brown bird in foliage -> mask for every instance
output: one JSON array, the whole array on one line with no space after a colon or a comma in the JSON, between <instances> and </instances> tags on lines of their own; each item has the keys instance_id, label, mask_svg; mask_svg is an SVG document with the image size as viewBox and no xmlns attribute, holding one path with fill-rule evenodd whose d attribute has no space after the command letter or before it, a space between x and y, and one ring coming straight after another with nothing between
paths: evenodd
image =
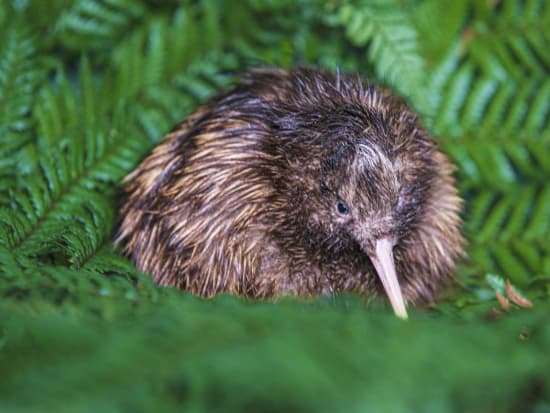
<instances>
[{"instance_id":1,"label":"brown bird in foliage","mask_svg":"<svg viewBox=\"0 0 550 413\"><path fill-rule=\"evenodd\" d=\"M453 166L402 101L384 89L366 85L356 77L304 68L289 71L269 69L251 71L229 92L216 96L179 124L125 180L125 201L120 212L120 225L117 242L124 244L124 251L142 271L152 274L158 284L177 287L208 297L223 292L258 298L288 295L312 295L341 292L376 293L385 291L397 315L407 317L405 302L418 303L433 301L436 293L452 276L457 260L463 253L460 212L462 203L454 186Z\"/></svg>"}]
</instances>

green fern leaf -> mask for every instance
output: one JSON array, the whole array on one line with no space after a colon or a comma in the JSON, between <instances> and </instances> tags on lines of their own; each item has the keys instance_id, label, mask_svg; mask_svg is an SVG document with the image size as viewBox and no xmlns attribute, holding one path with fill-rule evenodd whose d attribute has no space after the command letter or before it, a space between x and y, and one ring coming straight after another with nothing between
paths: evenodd
<instances>
[{"instance_id":1,"label":"green fern leaf","mask_svg":"<svg viewBox=\"0 0 550 413\"><path fill-rule=\"evenodd\" d=\"M87 137L96 141L95 152L85 151L91 147L72 148L60 157L56 152L46 153L41 157L39 167L33 175L24 177L20 184L20 189L14 192L12 209L4 213L0 218L3 222L3 238L8 248L31 256L54 255L58 253L68 257L74 264L78 265L85 260L110 237L114 215L109 197L113 192L115 183L120 180L143 153L143 143L136 139L124 139L123 134L114 133L110 135ZM73 139L73 146L77 143L79 139Z\"/></svg>"},{"instance_id":2,"label":"green fern leaf","mask_svg":"<svg viewBox=\"0 0 550 413\"><path fill-rule=\"evenodd\" d=\"M0 44L0 196L0 205L6 205L10 200L6 196L10 187L14 185L14 175L17 163L17 154L20 149L33 140L33 123L31 113L39 83L44 79L44 73L38 61L35 39L18 19L0 28L0 36L3 40Z\"/></svg>"},{"instance_id":3,"label":"green fern leaf","mask_svg":"<svg viewBox=\"0 0 550 413\"><path fill-rule=\"evenodd\" d=\"M111 247L104 247L78 269L71 269L64 266L44 264L21 256L16 256L7 249L0 247L0 296L5 297L30 300L39 299L55 300L59 303L67 301L80 304L86 306L95 305L101 297L116 300L120 305L125 301L132 305L143 299L149 302L156 302L164 293L155 285L150 277L140 273L127 261L111 251Z\"/></svg>"},{"instance_id":4,"label":"green fern leaf","mask_svg":"<svg viewBox=\"0 0 550 413\"><path fill-rule=\"evenodd\" d=\"M504 0L502 5L490 6L486 9L478 8L482 18L475 19L471 29L471 42L474 44L469 46L472 58L478 62L480 66L490 70L486 74L495 73L494 67L498 67L499 72L506 72L511 78L519 79L532 76L539 77L548 73L549 66L547 62L548 38L550 34L550 5L545 0L531 0L523 3L517 0Z\"/></svg>"},{"instance_id":5,"label":"green fern leaf","mask_svg":"<svg viewBox=\"0 0 550 413\"><path fill-rule=\"evenodd\" d=\"M413 97L420 110L426 109L424 86L424 60L420 52L417 40L417 32L410 15L406 13L398 6L398 2L390 1L352 1L338 6L333 15L328 17L328 21L333 24L345 27L347 37L355 46L366 47L368 60L374 66L378 79L387 82L406 95Z\"/></svg>"},{"instance_id":6,"label":"green fern leaf","mask_svg":"<svg viewBox=\"0 0 550 413\"><path fill-rule=\"evenodd\" d=\"M507 188L506 193L492 192L486 192L483 196L478 195L468 209L467 232L472 244L470 248L473 266L477 267L481 273L493 272L503 274L521 286L526 286L534 277L545 274L544 259L550 252L550 189L540 185L530 185L525 187Z\"/></svg>"},{"instance_id":7,"label":"green fern leaf","mask_svg":"<svg viewBox=\"0 0 550 413\"><path fill-rule=\"evenodd\" d=\"M114 0L78 0L70 8L64 12L57 25L57 32L62 44L67 48L80 51L87 50L109 50L128 32L131 27L137 25L150 11L142 1Z\"/></svg>"}]
</instances>

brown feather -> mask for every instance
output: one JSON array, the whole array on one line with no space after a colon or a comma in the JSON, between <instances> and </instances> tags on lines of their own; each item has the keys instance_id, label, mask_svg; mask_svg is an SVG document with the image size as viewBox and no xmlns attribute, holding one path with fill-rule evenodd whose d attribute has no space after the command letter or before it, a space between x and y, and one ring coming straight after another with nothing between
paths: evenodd
<instances>
[{"instance_id":1,"label":"brown feather","mask_svg":"<svg viewBox=\"0 0 550 413\"><path fill-rule=\"evenodd\" d=\"M378 236L390 235L397 240L394 251L396 269L405 300L413 303L431 301L439 289L451 279L457 261L463 254L460 213L462 204L454 185L453 166L404 103L386 90L363 84L359 78L304 68L288 71L269 69L251 71L231 90L212 99L180 123L125 180L125 201L120 212L120 224L117 242L124 245L124 251L142 271L150 273L159 284L182 288L204 297L223 292L253 297L269 297L283 295L311 295L341 291L380 292L381 285L367 253ZM351 211L347 219L337 214L335 204L344 201Z\"/></svg>"}]
</instances>

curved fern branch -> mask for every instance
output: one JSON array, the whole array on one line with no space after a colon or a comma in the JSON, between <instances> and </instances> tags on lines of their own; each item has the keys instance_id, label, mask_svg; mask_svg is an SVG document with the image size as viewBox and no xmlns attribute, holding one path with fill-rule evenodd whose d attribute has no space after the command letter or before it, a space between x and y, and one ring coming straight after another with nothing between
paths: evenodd
<instances>
[{"instance_id":1,"label":"curved fern branch","mask_svg":"<svg viewBox=\"0 0 550 413\"><path fill-rule=\"evenodd\" d=\"M128 33L132 27L137 25L152 11L144 1L122 0L77 0L70 8L63 13L56 26L57 35L65 47L79 51L100 50L108 51L114 47L118 41Z\"/></svg>"},{"instance_id":2,"label":"curved fern branch","mask_svg":"<svg viewBox=\"0 0 550 413\"><path fill-rule=\"evenodd\" d=\"M60 265L55 265L40 263L22 256L17 257L4 248L0 246L0 296L5 297L30 300L35 299L42 299L52 300L59 303L67 301L80 304L84 306L98 302L97 298L109 298L115 301L119 307L125 302L132 306L143 300L150 302L155 302L162 296L166 296L170 291L162 291L157 288L149 276L139 273L133 266L116 254L111 251L110 247L104 247L89 261L81 269L73 269Z\"/></svg>"},{"instance_id":3,"label":"curved fern branch","mask_svg":"<svg viewBox=\"0 0 550 413\"><path fill-rule=\"evenodd\" d=\"M467 35L467 46L471 56L487 74L491 74L502 81L507 75L515 79L520 79L531 76L539 77L550 73L550 59L548 55L548 39L550 35L550 4L543 0L529 0L524 2L516 0L505 0L501 4L490 6L477 5L477 13L481 18L474 18L473 25L466 29Z\"/></svg>"},{"instance_id":4,"label":"curved fern branch","mask_svg":"<svg viewBox=\"0 0 550 413\"><path fill-rule=\"evenodd\" d=\"M0 197L0 206L9 203L9 188L14 186L14 174L17 163L17 152L28 143L33 140L33 121L31 115L31 110L35 100L36 91L44 76L37 54L35 39L28 29L17 20L0 29L0 38L4 40L0 44Z\"/></svg>"},{"instance_id":5,"label":"curved fern branch","mask_svg":"<svg viewBox=\"0 0 550 413\"><path fill-rule=\"evenodd\" d=\"M333 15L329 16L328 21L335 25L344 26L347 37L355 46L366 47L368 60L374 66L378 80L389 82L398 90L408 96L415 97L417 105L421 108L425 108L424 79L424 59L420 52L417 40L417 32L411 17L395 1L377 2L353 1L338 6Z\"/></svg>"},{"instance_id":6,"label":"curved fern branch","mask_svg":"<svg viewBox=\"0 0 550 413\"><path fill-rule=\"evenodd\" d=\"M505 192L488 192L479 195L469 204L468 213L467 231L471 240L470 253L471 265L479 269L480 273L501 273L521 286L527 286L535 277L547 274L550 269L550 262L548 258L550 251L550 189L544 186L534 185L510 188Z\"/></svg>"}]
</instances>

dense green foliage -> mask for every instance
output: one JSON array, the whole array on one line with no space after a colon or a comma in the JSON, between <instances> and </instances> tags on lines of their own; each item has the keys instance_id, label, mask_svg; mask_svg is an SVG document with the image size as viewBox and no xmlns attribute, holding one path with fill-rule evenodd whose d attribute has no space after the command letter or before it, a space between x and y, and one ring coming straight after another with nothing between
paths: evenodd
<instances>
[{"instance_id":1,"label":"dense green foliage","mask_svg":"<svg viewBox=\"0 0 550 413\"><path fill-rule=\"evenodd\" d=\"M8 0L0 2L0 363L0 411L8 411L372 411L397 412L420 411L550 411L550 331L547 314L550 309L550 103L550 3L544 0L460 1L420 0L246 1L127 0ZM141 274L112 247L119 182L176 122L212 93L225 87L246 67L264 65L289 67L298 63L358 72L371 81L387 84L406 97L458 167L457 177L465 202L465 228L469 257L457 273L457 283L437 305L414 311L408 323L395 319L382 302L370 302L366 308L355 296L309 302L256 303L225 296L206 302L179 291L157 288L147 275ZM503 292L506 279L534 303L532 310L513 305L509 312L499 311L494 291Z\"/></svg>"}]
</instances>

